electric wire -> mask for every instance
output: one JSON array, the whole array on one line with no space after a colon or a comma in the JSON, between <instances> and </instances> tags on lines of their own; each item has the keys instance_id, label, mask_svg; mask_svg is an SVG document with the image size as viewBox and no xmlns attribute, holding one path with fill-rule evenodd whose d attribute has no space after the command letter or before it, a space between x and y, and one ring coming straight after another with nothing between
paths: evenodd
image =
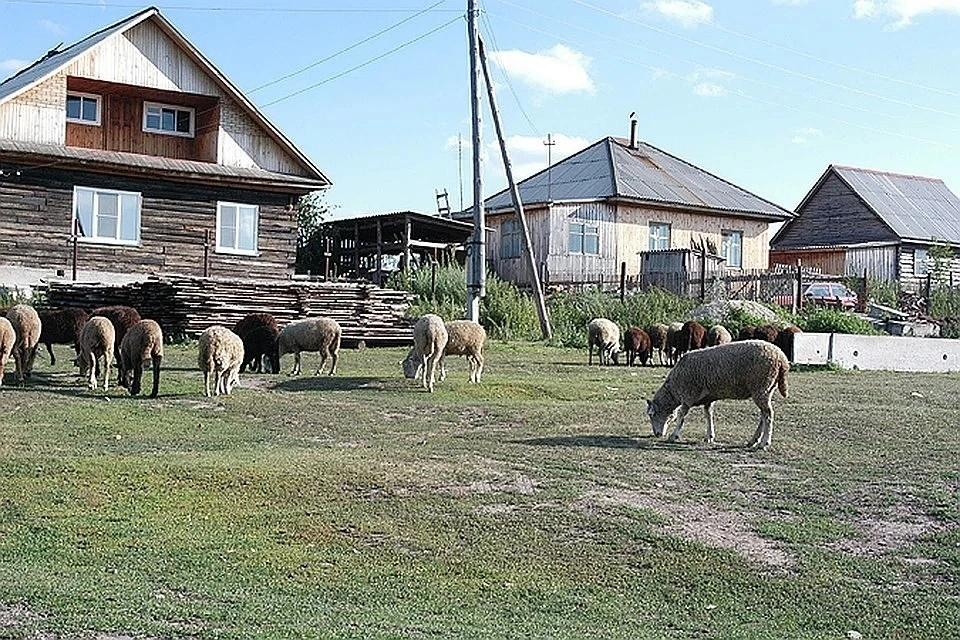
<instances>
[{"instance_id":1,"label":"electric wire","mask_svg":"<svg viewBox=\"0 0 960 640\"><path fill-rule=\"evenodd\" d=\"M541 131L532 120L525 109L513 84L507 71L498 65L494 65L499 70L501 75L514 98L520 112L533 131L538 137L542 137ZM494 47L494 51L501 51L487 13L485 10L481 15L482 21L485 27L485 31Z\"/></svg>"}]
</instances>

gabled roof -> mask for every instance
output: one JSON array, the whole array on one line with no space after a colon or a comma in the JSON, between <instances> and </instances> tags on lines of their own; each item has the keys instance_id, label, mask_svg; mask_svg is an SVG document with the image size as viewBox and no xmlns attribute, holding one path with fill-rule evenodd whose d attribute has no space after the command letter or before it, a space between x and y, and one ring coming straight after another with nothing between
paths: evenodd
<instances>
[{"instance_id":1,"label":"gabled roof","mask_svg":"<svg viewBox=\"0 0 960 640\"><path fill-rule=\"evenodd\" d=\"M147 20L151 20L218 84L223 91L233 100L260 126L266 131L277 144L300 162L325 186L332 184L319 168L288 139L235 85L164 17L156 7L149 7L129 17L103 29L64 49L51 51L35 63L0 83L0 104L10 100L41 83L78 58L109 39L123 33Z\"/></svg>"},{"instance_id":2,"label":"gabled roof","mask_svg":"<svg viewBox=\"0 0 960 640\"><path fill-rule=\"evenodd\" d=\"M631 149L628 141L620 138L607 137L519 183L520 197L524 204L572 201L589 201L617 199L634 202L677 206L724 213L745 215L778 221L793 218L791 212L645 142L638 142L637 148ZM509 190L504 190L486 200L485 207L492 211L512 208Z\"/></svg>"}]
</instances>

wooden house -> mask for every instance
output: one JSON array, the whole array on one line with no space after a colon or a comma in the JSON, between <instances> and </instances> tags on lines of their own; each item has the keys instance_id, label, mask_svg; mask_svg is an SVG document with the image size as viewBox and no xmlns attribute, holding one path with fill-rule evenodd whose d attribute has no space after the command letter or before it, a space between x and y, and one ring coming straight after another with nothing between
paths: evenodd
<instances>
[{"instance_id":1,"label":"wooden house","mask_svg":"<svg viewBox=\"0 0 960 640\"><path fill-rule=\"evenodd\" d=\"M608 281L616 279L625 262L627 276L638 275L644 252L712 245L718 248L727 269L765 269L768 263L768 226L792 218L792 213L721 178L640 140L608 137L520 182L518 186L530 232L535 258L544 284ZM532 280L522 256L522 234L508 189L485 200L487 226L492 229L488 243L488 261L502 279L527 284Z\"/></svg>"},{"instance_id":2,"label":"wooden house","mask_svg":"<svg viewBox=\"0 0 960 640\"><path fill-rule=\"evenodd\" d=\"M770 262L795 265L799 258L805 266L820 268L823 272L844 275L866 276L886 282L897 282L906 290L917 291L925 282L933 264L929 249L937 243L951 246L955 255L960 253L960 199L939 179L830 165L797 207L797 217L789 221L776 233L771 242ZM960 284L960 260L953 259L944 277Z\"/></svg>"},{"instance_id":3,"label":"wooden house","mask_svg":"<svg viewBox=\"0 0 960 640\"><path fill-rule=\"evenodd\" d=\"M114 274L118 278L161 273L277 279L292 278L296 256L298 198L331 185L327 177L155 8L146 9L61 50L57 49L0 84L0 266L46 277Z\"/></svg>"}]
</instances>

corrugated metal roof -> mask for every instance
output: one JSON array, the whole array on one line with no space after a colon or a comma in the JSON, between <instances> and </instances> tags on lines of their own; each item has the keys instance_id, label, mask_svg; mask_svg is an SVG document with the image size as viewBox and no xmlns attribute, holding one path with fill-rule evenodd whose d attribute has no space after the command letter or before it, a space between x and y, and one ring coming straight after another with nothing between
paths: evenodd
<instances>
[{"instance_id":1,"label":"corrugated metal roof","mask_svg":"<svg viewBox=\"0 0 960 640\"><path fill-rule=\"evenodd\" d=\"M631 149L627 140L609 137L597 142L582 151L519 183L521 200L526 204L551 201L558 202L573 200L598 200L615 198L747 214L782 220L793 217L792 213L770 202L649 144L639 141L637 149ZM485 206L492 210L512 207L510 192L505 190L485 200Z\"/></svg>"},{"instance_id":2,"label":"corrugated metal roof","mask_svg":"<svg viewBox=\"0 0 960 640\"><path fill-rule=\"evenodd\" d=\"M835 165L831 167L838 175L896 234L905 239L928 241L935 238L956 244L960 243L960 199L939 179L891 173Z\"/></svg>"}]
</instances>

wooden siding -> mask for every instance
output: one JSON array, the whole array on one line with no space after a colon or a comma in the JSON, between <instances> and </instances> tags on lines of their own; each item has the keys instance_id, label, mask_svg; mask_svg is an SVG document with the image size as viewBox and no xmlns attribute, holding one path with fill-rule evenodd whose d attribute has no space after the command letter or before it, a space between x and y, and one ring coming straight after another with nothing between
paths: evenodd
<instances>
[{"instance_id":1,"label":"wooden siding","mask_svg":"<svg viewBox=\"0 0 960 640\"><path fill-rule=\"evenodd\" d=\"M918 292L923 291L927 282L927 274L918 275L916 271L916 249L929 249L929 245L911 244L906 244L901 247L899 255L900 283L903 290ZM960 286L960 257L955 257L950 263L949 267L943 275L944 283L952 287ZM933 272L933 261L929 259L928 266L929 273Z\"/></svg>"},{"instance_id":2,"label":"wooden siding","mask_svg":"<svg viewBox=\"0 0 960 640\"><path fill-rule=\"evenodd\" d=\"M884 246L860 247L851 247L846 250L845 257L845 262L843 274L849 276L863 276L865 272L869 278L877 279L883 282L890 282L898 280L898 257L899 249L898 245L888 245Z\"/></svg>"},{"instance_id":3,"label":"wooden siding","mask_svg":"<svg viewBox=\"0 0 960 640\"><path fill-rule=\"evenodd\" d=\"M71 229L74 185L115 189L142 193L141 246L117 246L78 242L78 268L131 274L174 273L203 275L205 232L210 231L211 243L215 242L217 201L228 201L259 205L258 256L239 256L216 253L214 247L209 248L209 276L266 278L291 278L296 254L296 209L287 211L288 195L165 182L154 178L139 180L96 174L71 173L47 167L24 172L21 176L0 177L0 260L8 265L63 270L68 276L72 270Z\"/></svg>"},{"instance_id":4,"label":"wooden siding","mask_svg":"<svg viewBox=\"0 0 960 640\"><path fill-rule=\"evenodd\" d=\"M619 266L616 243L615 206L604 203L554 204L549 208L547 257L543 276L545 283L581 282L605 279L609 281L619 272ZM599 255L577 254L569 252L569 237L570 223L581 221L599 226Z\"/></svg>"},{"instance_id":5,"label":"wooden siding","mask_svg":"<svg viewBox=\"0 0 960 640\"><path fill-rule=\"evenodd\" d=\"M488 263L492 266L493 270L501 279L519 284L529 285L532 281L523 253L518 257L501 258L501 229L504 221L516 219L516 214L512 213L489 216L485 222L490 231L487 235L487 247ZM527 221L534 253L534 259L542 278L546 265L546 257L549 244L548 225L548 213L546 208L526 209L524 211Z\"/></svg>"},{"instance_id":6,"label":"wooden siding","mask_svg":"<svg viewBox=\"0 0 960 640\"><path fill-rule=\"evenodd\" d=\"M60 74L23 93L15 99L0 105L0 138L24 142L34 142L46 144L63 145L65 140L66 104L67 83L65 75Z\"/></svg>"},{"instance_id":7,"label":"wooden siding","mask_svg":"<svg viewBox=\"0 0 960 640\"><path fill-rule=\"evenodd\" d=\"M896 242L900 239L880 220L837 175L831 172L798 211L798 217L788 222L774 244L774 249L838 245L852 245L870 242Z\"/></svg>"}]
</instances>

